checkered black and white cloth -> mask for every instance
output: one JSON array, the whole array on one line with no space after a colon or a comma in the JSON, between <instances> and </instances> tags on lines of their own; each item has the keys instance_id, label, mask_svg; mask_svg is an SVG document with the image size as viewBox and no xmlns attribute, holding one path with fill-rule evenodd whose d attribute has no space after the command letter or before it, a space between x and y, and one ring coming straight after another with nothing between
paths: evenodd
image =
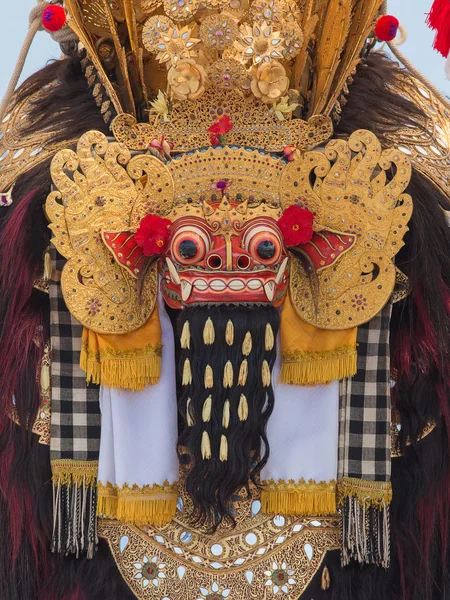
<instances>
[{"instance_id":1,"label":"checkered black and white cloth","mask_svg":"<svg viewBox=\"0 0 450 600\"><path fill-rule=\"evenodd\" d=\"M64 259L52 248L52 280L49 288L51 317L50 327L52 354L52 373L51 456L53 476L53 518L52 551L65 554L75 554L86 553L88 558L93 558L97 544L97 489L96 482L100 444L101 420L99 401L99 387L94 385L87 386L86 377L79 365L82 339L82 326L71 315L63 299L60 282Z\"/></svg>"},{"instance_id":2,"label":"checkered black and white cloth","mask_svg":"<svg viewBox=\"0 0 450 600\"><path fill-rule=\"evenodd\" d=\"M391 302L368 323L359 327L357 336L358 352L357 372L354 377L343 381L341 385L338 476L385 482L390 481L391 469L390 453L391 436L390 365L389 340L389 330L392 307Z\"/></svg>"},{"instance_id":3,"label":"checkered black and white cloth","mask_svg":"<svg viewBox=\"0 0 450 600\"><path fill-rule=\"evenodd\" d=\"M53 263L53 273L50 289L52 367L52 405L51 428L51 460L68 459L72 460L89 461L98 460L100 444L100 429L101 421L99 403L99 386L86 384L86 375L79 367L82 332L82 325L74 319L68 310L62 295L60 280L62 268L65 262L58 254Z\"/></svg>"},{"instance_id":4,"label":"checkered black and white cloth","mask_svg":"<svg viewBox=\"0 0 450 600\"><path fill-rule=\"evenodd\" d=\"M392 304L388 303L383 310L366 324L358 328L357 340L358 346L357 374L341 383L338 467L338 487L342 518L342 564L347 565L352 559L362 564L375 564L388 568L390 560L390 528L389 509L392 493L390 482L391 472L391 419L389 335Z\"/></svg>"}]
</instances>

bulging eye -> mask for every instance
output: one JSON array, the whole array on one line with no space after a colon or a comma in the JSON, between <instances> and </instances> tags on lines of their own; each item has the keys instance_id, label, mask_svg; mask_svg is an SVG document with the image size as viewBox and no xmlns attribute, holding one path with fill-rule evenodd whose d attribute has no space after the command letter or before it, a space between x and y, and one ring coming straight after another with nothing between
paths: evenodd
<instances>
[{"instance_id":1,"label":"bulging eye","mask_svg":"<svg viewBox=\"0 0 450 600\"><path fill-rule=\"evenodd\" d=\"M179 263L187 265L194 264L203 260L210 247L210 243L209 238L205 232L198 228L194 227L182 227L176 233L171 243L171 252L174 259Z\"/></svg>"},{"instance_id":2,"label":"bulging eye","mask_svg":"<svg viewBox=\"0 0 450 600\"><path fill-rule=\"evenodd\" d=\"M245 237L245 248L255 261L267 265L273 265L279 260L282 250L282 242L278 233L272 228L265 226L260 226L249 229Z\"/></svg>"}]
</instances>

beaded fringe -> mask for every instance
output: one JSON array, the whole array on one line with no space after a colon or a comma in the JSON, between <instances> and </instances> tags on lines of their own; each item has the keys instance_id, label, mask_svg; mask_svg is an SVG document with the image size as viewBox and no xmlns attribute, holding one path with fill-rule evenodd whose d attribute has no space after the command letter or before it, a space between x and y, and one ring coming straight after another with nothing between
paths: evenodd
<instances>
[{"instance_id":1,"label":"beaded fringe","mask_svg":"<svg viewBox=\"0 0 450 600\"><path fill-rule=\"evenodd\" d=\"M373 564L388 569L390 562L390 501L391 495L390 484L379 482L366 482L371 488L366 496L362 498L361 489L352 494L349 487L346 494L342 494L343 489L339 483L339 503L342 515L342 554L341 558L342 566L348 565L353 558L360 564ZM379 493L375 495L375 489L379 484Z\"/></svg>"},{"instance_id":2,"label":"beaded fringe","mask_svg":"<svg viewBox=\"0 0 450 600\"><path fill-rule=\"evenodd\" d=\"M78 558L81 553L86 553L87 558L93 559L98 542L96 513L97 505L97 489L95 483L87 483L88 477L84 476L69 483L62 483L61 479L53 482L53 529L51 547L52 552L62 553L66 555L73 554Z\"/></svg>"}]
</instances>

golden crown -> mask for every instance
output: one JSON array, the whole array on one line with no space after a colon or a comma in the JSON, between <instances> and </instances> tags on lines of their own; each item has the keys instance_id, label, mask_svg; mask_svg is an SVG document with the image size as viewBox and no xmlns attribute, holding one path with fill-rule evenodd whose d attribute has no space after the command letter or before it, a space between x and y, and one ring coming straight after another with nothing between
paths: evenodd
<instances>
[{"instance_id":1,"label":"golden crown","mask_svg":"<svg viewBox=\"0 0 450 600\"><path fill-rule=\"evenodd\" d=\"M134 149L140 149L152 139L164 134L174 143L177 150L186 151L209 144L208 129L220 116L229 115L233 121L233 130L226 142L280 152L286 144L311 148L318 142L307 144L304 139L309 133L306 119L321 114L321 126L330 127L324 118L332 114L346 85L359 60L383 0L219 0L65 0L70 24L86 50L88 77L97 77L107 90L98 101L105 118L112 117L111 102L119 116L112 126L115 137Z\"/></svg>"}]
</instances>

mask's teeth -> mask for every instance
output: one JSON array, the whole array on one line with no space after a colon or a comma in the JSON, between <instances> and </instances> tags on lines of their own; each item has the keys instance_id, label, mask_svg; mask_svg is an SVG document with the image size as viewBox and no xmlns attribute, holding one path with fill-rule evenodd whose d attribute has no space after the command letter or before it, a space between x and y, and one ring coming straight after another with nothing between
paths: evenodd
<instances>
[{"instance_id":1,"label":"mask's teeth","mask_svg":"<svg viewBox=\"0 0 450 600\"><path fill-rule=\"evenodd\" d=\"M192 284L189 282L185 280L184 279L181 283L181 287L182 297L183 302L186 302L189 298L191 294L192 290Z\"/></svg>"},{"instance_id":2,"label":"mask's teeth","mask_svg":"<svg viewBox=\"0 0 450 600\"><path fill-rule=\"evenodd\" d=\"M180 285L181 281L178 273L173 263L170 258L166 257L166 263L168 267L171 278L174 284L179 285Z\"/></svg>"},{"instance_id":3,"label":"mask's teeth","mask_svg":"<svg viewBox=\"0 0 450 600\"><path fill-rule=\"evenodd\" d=\"M267 298L270 303L273 299L275 294L275 285L274 281L270 281L264 284L264 288Z\"/></svg>"},{"instance_id":4,"label":"mask's teeth","mask_svg":"<svg viewBox=\"0 0 450 600\"><path fill-rule=\"evenodd\" d=\"M281 282L289 261L288 257L286 257L283 261L280 267L275 280L276 285L279 285Z\"/></svg>"}]
</instances>

